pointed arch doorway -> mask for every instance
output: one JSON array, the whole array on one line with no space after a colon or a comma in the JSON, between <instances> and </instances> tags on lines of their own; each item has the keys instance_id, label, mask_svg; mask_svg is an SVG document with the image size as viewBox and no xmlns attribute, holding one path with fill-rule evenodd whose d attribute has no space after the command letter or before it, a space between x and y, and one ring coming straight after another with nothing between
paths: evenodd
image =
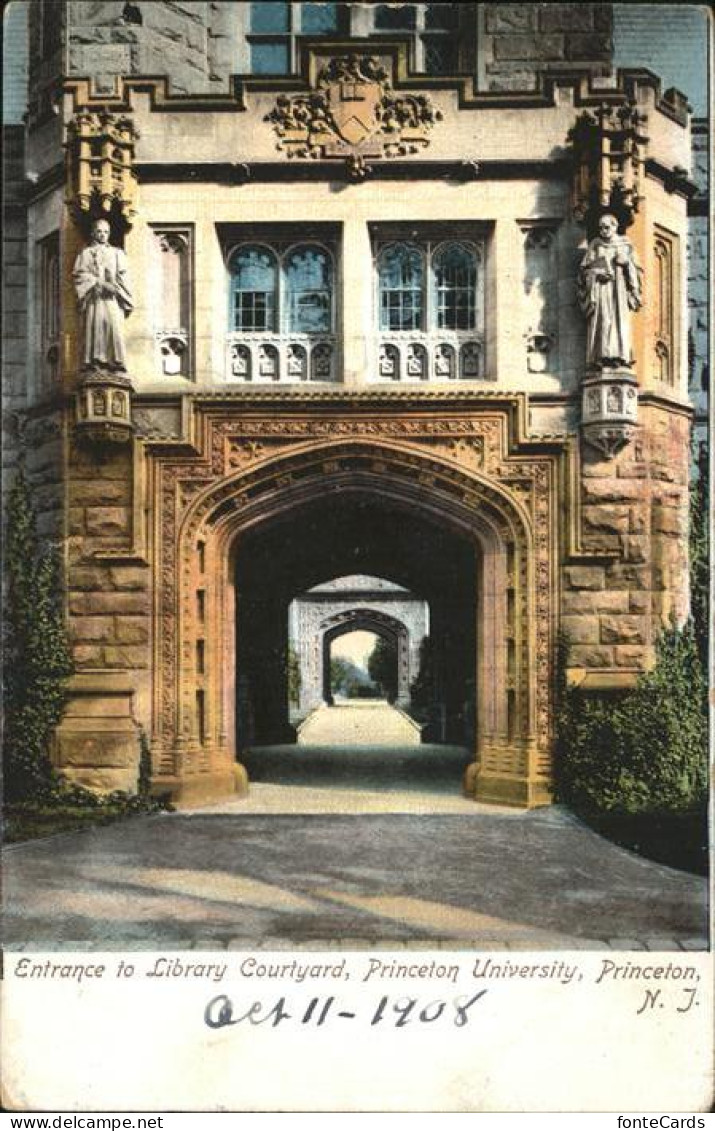
<instances>
[{"instance_id":1,"label":"pointed arch doorway","mask_svg":"<svg viewBox=\"0 0 715 1131\"><path fill-rule=\"evenodd\" d=\"M424 592L439 606L433 659L434 683L447 734L467 743L474 756L467 782L480 798L528 805L549 801L554 546L553 459L519 465L520 484L530 474L534 484L530 507L540 506L538 538L526 506L497 480L394 442L342 440L309 444L258 462L195 490L172 543L164 534L171 531L171 513L163 524L157 594L162 609L178 608L181 615L160 617L157 636L156 725L152 738L157 780L169 781L181 798L199 788L220 792L245 778L236 760L247 741L289 739L285 687L286 602L293 593L343 572L365 572L392 577ZM196 656L202 652L202 680L196 679Z\"/></svg>"}]
</instances>

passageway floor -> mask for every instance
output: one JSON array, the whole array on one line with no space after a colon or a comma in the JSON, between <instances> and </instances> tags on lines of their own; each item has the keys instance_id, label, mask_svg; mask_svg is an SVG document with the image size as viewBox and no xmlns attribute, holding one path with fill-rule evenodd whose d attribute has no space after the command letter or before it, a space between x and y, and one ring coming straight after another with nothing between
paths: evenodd
<instances>
[{"instance_id":1,"label":"passageway floor","mask_svg":"<svg viewBox=\"0 0 715 1131\"><path fill-rule=\"evenodd\" d=\"M123 823L11 846L4 850L4 942L7 949L272 949L379 948L696 950L706 948L707 881L651 862L603 840L559 805L527 812L480 805L459 795L459 779L469 754L459 748L368 748L353 750L321 748L269 747L246 754L255 783L246 799L231 799L196 810L134 818Z\"/></svg>"}]
</instances>

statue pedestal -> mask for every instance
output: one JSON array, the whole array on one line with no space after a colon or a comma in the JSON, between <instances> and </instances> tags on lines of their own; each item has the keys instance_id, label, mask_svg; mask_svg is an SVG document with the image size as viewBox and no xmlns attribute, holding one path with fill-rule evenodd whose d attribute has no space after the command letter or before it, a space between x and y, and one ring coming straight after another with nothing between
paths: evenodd
<instances>
[{"instance_id":1,"label":"statue pedestal","mask_svg":"<svg viewBox=\"0 0 715 1131\"><path fill-rule=\"evenodd\" d=\"M76 396L77 416L76 430L78 438L93 444L115 444L128 442L134 433L131 417L131 402L132 384L127 375L121 372L99 369L85 371L81 379Z\"/></svg>"},{"instance_id":2,"label":"statue pedestal","mask_svg":"<svg viewBox=\"0 0 715 1131\"><path fill-rule=\"evenodd\" d=\"M632 371L626 367L588 371L582 386L582 432L585 441L604 454L607 458L611 458L634 438L637 428L638 406L638 389L636 379Z\"/></svg>"}]
</instances>

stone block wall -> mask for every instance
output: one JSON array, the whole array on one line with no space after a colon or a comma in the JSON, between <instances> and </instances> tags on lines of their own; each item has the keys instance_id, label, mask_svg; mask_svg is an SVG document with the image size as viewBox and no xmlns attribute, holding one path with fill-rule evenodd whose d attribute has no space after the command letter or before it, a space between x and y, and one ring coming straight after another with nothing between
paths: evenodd
<instances>
[{"instance_id":1,"label":"stone block wall","mask_svg":"<svg viewBox=\"0 0 715 1131\"><path fill-rule=\"evenodd\" d=\"M528 90L534 88L536 72L550 68L563 69L589 67L597 74L609 74L613 50L612 32L613 28L612 4L531 4L520 4L485 4L479 38L480 68L480 85L489 90Z\"/></svg>"},{"instance_id":2,"label":"stone block wall","mask_svg":"<svg viewBox=\"0 0 715 1131\"><path fill-rule=\"evenodd\" d=\"M115 0L71 0L67 6L67 31L69 74L93 76L98 91L111 91L118 75L167 75L175 92L194 93L228 89L230 75L240 71L243 6L231 0L167 0L163 3ZM480 84L487 89L506 90L533 89L536 71L546 68L592 67L596 74L609 74L613 53L611 4L501 4L482 4L478 42ZM37 73L44 81L50 61L45 60Z\"/></svg>"},{"instance_id":3,"label":"stone block wall","mask_svg":"<svg viewBox=\"0 0 715 1131\"><path fill-rule=\"evenodd\" d=\"M125 3L120 0L99 0L90 4L84 0L72 0L68 6L68 52L69 74L92 75L98 91L111 91L118 75L168 75L172 89L178 93L200 93L216 88L227 90L230 74L237 71L237 33L238 5L227 0L167 0L163 3Z\"/></svg>"},{"instance_id":4,"label":"stone block wall","mask_svg":"<svg viewBox=\"0 0 715 1131\"><path fill-rule=\"evenodd\" d=\"M101 554L129 550L132 533L132 469L129 449L112 456L102 455L101 465L89 452L72 451L68 492L68 612L74 662L79 672L90 670L140 670L149 668L150 602L148 566L101 558Z\"/></svg>"},{"instance_id":5,"label":"stone block wall","mask_svg":"<svg viewBox=\"0 0 715 1131\"><path fill-rule=\"evenodd\" d=\"M44 410L30 413L23 419L21 438L25 466L37 519L37 531L41 540L60 542L64 539L65 525L64 505L65 493L63 478L64 456L64 422L62 410L58 407L51 407Z\"/></svg>"},{"instance_id":6,"label":"stone block wall","mask_svg":"<svg viewBox=\"0 0 715 1131\"><path fill-rule=\"evenodd\" d=\"M688 610L687 551L689 496L688 487L690 422L686 414L677 414L653 405L642 405L639 437L613 460L604 460L585 447L582 460L581 503L583 561L563 569L562 626L570 641L569 662L572 678L580 683L588 671L591 682L607 675L609 686L632 684L636 672L652 665L654 644L660 627L674 618L682 622Z\"/></svg>"}]
</instances>

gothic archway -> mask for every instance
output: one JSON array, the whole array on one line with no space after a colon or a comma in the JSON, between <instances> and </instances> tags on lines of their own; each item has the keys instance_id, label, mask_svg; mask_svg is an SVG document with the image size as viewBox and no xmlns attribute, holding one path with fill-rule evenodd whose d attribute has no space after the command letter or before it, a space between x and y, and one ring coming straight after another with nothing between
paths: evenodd
<instances>
[{"instance_id":1,"label":"gothic archway","mask_svg":"<svg viewBox=\"0 0 715 1131\"><path fill-rule=\"evenodd\" d=\"M407 626L396 618L370 608L355 608L325 619L319 627L317 643L321 659L322 679L322 698L326 703L332 700L331 689L330 657L332 643L342 635L355 631L371 632L392 644L396 654L396 701L400 706L407 707L409 700L410 670L410 642Z\"/></svg>"},{"instance_id":2,"label":"gothic archway","mask_svg":"<svg viewBox=\"0 0 715 1131\"><path fill-rule=\"evenodd\" d=\"M153 736L157 779L173 780L206 774L227 788L236 777L233 737L235 729L234 639L235 596L230 579L246 533L327 495L345 498L356 495L394 505L472 540L479 554L478 645L474 676L478 725L474 778L479 797L522 804L548 799L550 773L554 514L554 463L550 456L509 466L503 454L499 479L485 473L483 457L469 469L410 444L361 438L311 441L250 460L245 468L225 461L225 439L232 426L226 421L221 435L224 475L185 490L186 506L176 505L187 480L167 467L162 482L164 506L156 592L161 610L157 635L156 721ZM201 680L196 677L198 655L202 656Z\"/></svg>"}]
</instances>

